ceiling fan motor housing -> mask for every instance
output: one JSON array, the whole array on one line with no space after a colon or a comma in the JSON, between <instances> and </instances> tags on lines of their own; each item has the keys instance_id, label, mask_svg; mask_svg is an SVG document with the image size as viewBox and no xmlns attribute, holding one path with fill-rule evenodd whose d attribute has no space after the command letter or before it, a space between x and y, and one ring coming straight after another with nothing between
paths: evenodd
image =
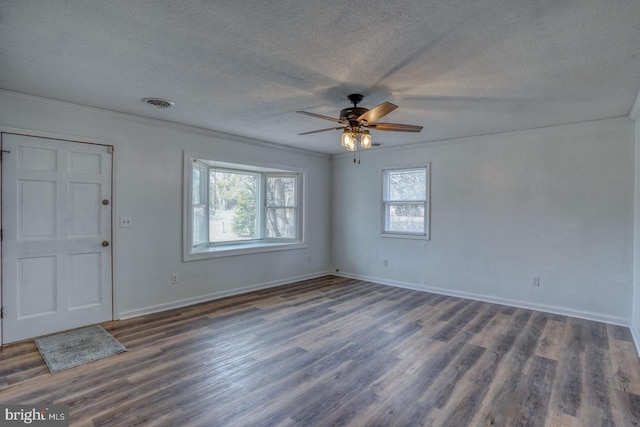
<instances>
[{"instance_id":1,"label":"ceiling fan motor housing","mask_svg":"<svg viewBox=\"0 0 640 427\"><path fill-rule=\"evenodd\" d=\"M340 113L340 119L343 120L348 120L348 121L356 119L368 111L370 110L366 108L356 107L350 107L348 108L342 109Z\"/></svg>"},{"instance_id":2,"label":"ceiling fan motor housing","mask_svg":"<svg viewBox=\"0 0 640 427\"><path fill-rule=\"evenodd\" d=\"M357 129L361 123L356 119L369 110L365 108L357 107L357 104L362 101L364 95L360 94L348 94L348 99L354 104L353 107L349 107L341 110L340 115L340 119L349 121L351 127Z\"/></svg>"}]
</instances>

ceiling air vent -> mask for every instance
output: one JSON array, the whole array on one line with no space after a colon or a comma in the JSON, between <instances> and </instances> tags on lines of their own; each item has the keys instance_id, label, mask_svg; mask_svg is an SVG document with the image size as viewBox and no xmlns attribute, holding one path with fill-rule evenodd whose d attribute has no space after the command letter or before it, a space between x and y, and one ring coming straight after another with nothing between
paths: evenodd
<instances>
[{"instance_id":1,"label":"ceiling air vent","mask_svg":"<svg viewBox=\"0 0 640 427\"><path fill-rule=\"evenodd\" d=\"M155 108L162 109L170 108L174 106L174 102L168 100L157 98L144 98L142 101L151 106Z\"/></svg>"}]
</instances>

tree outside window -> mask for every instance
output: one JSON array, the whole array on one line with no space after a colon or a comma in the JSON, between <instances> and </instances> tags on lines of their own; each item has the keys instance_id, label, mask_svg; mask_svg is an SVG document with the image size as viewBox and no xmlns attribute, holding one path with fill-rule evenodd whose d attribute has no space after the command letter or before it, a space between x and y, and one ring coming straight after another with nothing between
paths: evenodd
<instances>
[{"instance_id":1,"label":"tree outside window","mask_svg":"<svg viewBox=\"0 0 640 427\"><path fill-rule=\"evenodd\" d=\"M295 238L296 228L296 209L297 205L296 188L296 176L268 175L266 183L266 202L267 224L266 231L267 237L278 238L287 238L291 239Z\"/></svg>"}]
</instances>

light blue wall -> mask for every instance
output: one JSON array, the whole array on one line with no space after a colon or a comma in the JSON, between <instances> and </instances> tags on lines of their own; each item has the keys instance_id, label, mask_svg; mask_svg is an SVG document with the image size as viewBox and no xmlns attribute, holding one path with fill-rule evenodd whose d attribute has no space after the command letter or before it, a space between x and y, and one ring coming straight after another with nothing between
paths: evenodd
<instances>
[{"instance_id":1,"label":"light blue wall","mask_svg":"<svg viewBox=\"0 0 640 427\"><path fill-rule=\"evenodd\" d=\"M385 283L510 304L629 325L632 312L633 241L634 223L634 159L633 122L629 117L534 130L363 152L359 166L346 154L333 159L333 210L332 245L333 267L350 276L367 278ZM385 238L380 236L382 167L425 164L431 161L431 241ZM540 287L531 287L533 276L540 276Z\"/></svg>"}]
</instances>

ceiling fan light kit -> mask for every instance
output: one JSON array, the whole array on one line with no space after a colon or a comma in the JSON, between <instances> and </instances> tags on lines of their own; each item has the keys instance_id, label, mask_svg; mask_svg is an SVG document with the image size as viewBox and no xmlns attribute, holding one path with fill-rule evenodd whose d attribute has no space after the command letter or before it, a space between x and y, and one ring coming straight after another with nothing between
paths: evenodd
<instances>
[{"instance_id":1,"label":"ceiling fan light kit","mask_svg":"<svg viewBox=\"0 0 640 427\"><path fill-rule=\"evenodd\" d=\"M304 135L332 130L342 130L341 145L349 151L355 151L359 148L364 150L372 147L372 138L368 129L373 129L383 131L410 132L421 132L422 126L391 123L379 123L376 121L385 116L397 108L397 106L389 102L385 102L370 109L357 106L362 100L364 95L358 94L349 94L348 99L353 103L353 107L349 107L341 110L340 115L338 119L304 111L296 111L298 113L339 123L343 126L341 126L301 133L300 135Z\"/></svg>"},{"instance_id":2,"label":"ceiling fan light kit","mask_svg":"<svg viewBox=\"0 0 640 427\"><path fill-rule=\"evenodd\" d=\"M358 146L358 139L359 141L359 145L361 149L367 149L372 147L372 142L370 132L367 130L363 130L356 132L346 128L343 132L341 139L341 145L349 151L355 151Z\"/></svg>"},{"instance_id":3,"label":"ceiling fan light kit","mask_svg":"<svg viewBox=\"0 0 640 427\"><path fill-rule=\"evenodd\" d=\"M360 142L361 148L366 149L371 148L372 144L372 141L370 133L368 130L362 130L360 134L361 137Z\"/></svg>"},{"instance_id":4,"label":"ceiling fan light kit","mask_svg":"<svg viewBox=\"0 0 640 427\"><path fill-rule=\"evenodd\" d=\"M351 130L348 129L344 129L341 139L341 146L345 148L350 151L354 151L356 147L354 135L353 135Z\"/></svg>"}]
</instances>

